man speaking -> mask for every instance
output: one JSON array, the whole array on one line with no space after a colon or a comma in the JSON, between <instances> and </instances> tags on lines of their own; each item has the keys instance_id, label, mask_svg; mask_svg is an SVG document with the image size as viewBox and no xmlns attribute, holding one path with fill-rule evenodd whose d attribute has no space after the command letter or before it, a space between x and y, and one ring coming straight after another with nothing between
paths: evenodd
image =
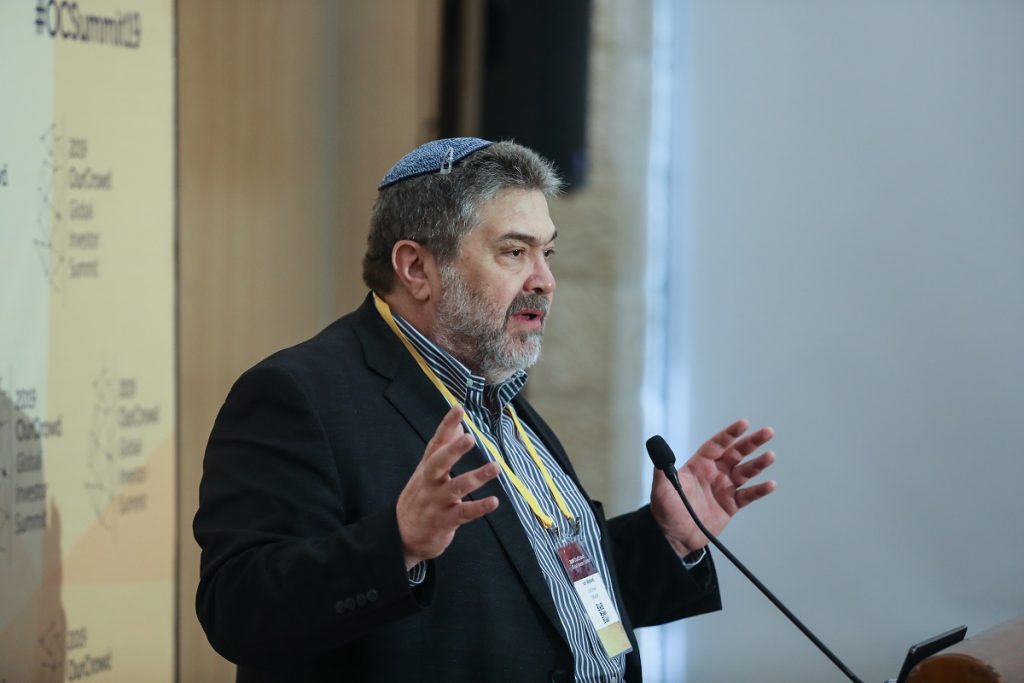
<instances>
[{"instance_id":1,"label":"man speaking","mask_svg":"<svg viewBox=\"0 0 1024 683\"><path fill-rule=\"evenodd\" d=\"M197 612L213 647L238 665L238 681L423 682L641 681L641 663L633 630L720 608L715 570L704 539L663 474L656 473L649 506L606 521L600 504L587 497L557 437L520 394L537 357L556 285L550 266L557 234L546 205L561 184L550 164L523 146L468 137L428 142L401 159L383 178L372 216L363 276L371 291L363 305L306 342L272 355L245 373L234 385L216 420L207 449L194 532L202 550ZM743 420L712 436L680 470L680 480L709 530L718 533L739 508L772 492L773 481L743 486L773 462L770 451L749 457L773 435L768 427L749 433Z\"/></svg>"}]
</instances>

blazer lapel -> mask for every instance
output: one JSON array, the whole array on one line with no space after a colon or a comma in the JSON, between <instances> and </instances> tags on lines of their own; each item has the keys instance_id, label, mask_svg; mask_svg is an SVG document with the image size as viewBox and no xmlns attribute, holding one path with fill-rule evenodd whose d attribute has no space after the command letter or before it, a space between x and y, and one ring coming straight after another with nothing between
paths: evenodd
<instances>
[{"instance_id":1,"label":"blazer lapel","mask_svg":"<svg viewBox=\"0 0 1024 683\"><path fill-rule=\"evenodd\" d=\"M439 423L448 410L447 402L425 376L408 352L380 317L373 305L371 298L358 310L364 324L357 329L369 367L392 380L385 392L385 397L421 437L425 445L433 436ZM498 480L492 480L467 497L474 499L496 496L500 502L498 509L483 517L498 539L529 593L547 616L563 639L567 639L548 587L544 579L529 541L512 504ZM488 460L477 446L460 459L452 469L453 477L484 465Z\"/></svg>"}]
</instances>

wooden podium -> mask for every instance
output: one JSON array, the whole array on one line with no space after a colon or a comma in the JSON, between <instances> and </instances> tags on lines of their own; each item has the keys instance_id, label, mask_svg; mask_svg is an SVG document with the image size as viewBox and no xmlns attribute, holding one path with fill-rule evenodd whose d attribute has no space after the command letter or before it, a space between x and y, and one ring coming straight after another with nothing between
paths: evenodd
<instances>
[{"instance_id":1,"label":"wooden podium","mask_svg":"<svg viewBox=\"0 0 1024 683\"><path fill-rule=\"evenodd\" d=\"M913 669L907 679L907 683L1024 683L1024 617L1000 625L975 637L966 640L926 659Z\"/></svg>"}]
</instances>

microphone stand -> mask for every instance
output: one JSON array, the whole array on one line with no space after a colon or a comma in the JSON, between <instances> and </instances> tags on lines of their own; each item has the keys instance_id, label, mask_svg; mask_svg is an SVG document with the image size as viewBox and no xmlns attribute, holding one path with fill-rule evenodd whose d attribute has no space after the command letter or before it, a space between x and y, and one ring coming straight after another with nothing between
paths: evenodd
<instances>
[{"instance_id":1,"label":"microphone stand","mask_svg":"<svg viewBox=\"0 0 1024 683\"><path fill-rule=\"evenodd\" d=\"M660 436L656 436L647 441L647 446L656 467L664 472L676 490L686 509L698 528L719 551L748 579L838 668L854 683L863 682L835 655L759 580L706 528L697 515L684 493L680 483L674 466L675 458L668 446ZM664 449L671 458L671 462L663 462L666 452L655 454L651 449Z\"/></svg>"}]
</instances>

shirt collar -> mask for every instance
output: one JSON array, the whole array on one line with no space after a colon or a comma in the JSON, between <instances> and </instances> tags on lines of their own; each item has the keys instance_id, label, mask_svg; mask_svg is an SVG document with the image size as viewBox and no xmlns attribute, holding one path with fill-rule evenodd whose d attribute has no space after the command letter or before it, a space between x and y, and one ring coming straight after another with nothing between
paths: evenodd
<instances>
[{"instance_id":1,"label":"shirt collar","mask_svg":"<svg viewBox=\"0 0 1024 683\"><path fill-rule=\"evenodd\" d=\"M414 327L400 316L392 312L393 317L401 330L452 394L467 408L486 408L500 413L515 397L521 391L527 380L528 376L524 370L518 370L505 380L496 384L487 384L483 377L475 374L465 365L447 351L422 334Z\"/></svg>"}]
</instances>

